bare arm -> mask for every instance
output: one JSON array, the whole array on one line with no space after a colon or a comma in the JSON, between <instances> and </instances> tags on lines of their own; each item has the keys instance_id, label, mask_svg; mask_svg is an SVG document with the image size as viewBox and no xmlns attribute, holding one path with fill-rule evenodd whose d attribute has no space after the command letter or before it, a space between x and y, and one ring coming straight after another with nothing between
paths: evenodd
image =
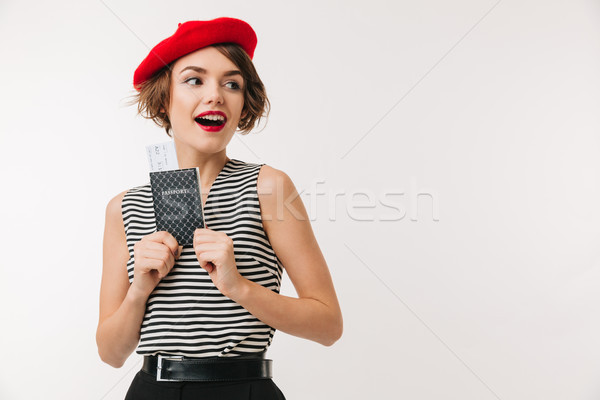
<instances>
[{"instance_id":1,"label":"bare arm","mask_svg":"<svg viewBox=\"0 0 600 400\"><path fill-rule=\"evenodd\" d=\"M121 203L126 191L119 194L108 203L106 210L106 220L103 245L103 269L100 296L99 322L96 334L96 340L100 357L103 361L116 368L120 368L139 343L141 327L148 297L158 283L172 268L181 251L181 247L172 235L164 231L154 232L143 237L134 245L134 282L130 285L126 268L129 257L121 209Z\"/></svg>"},{"instance_id":2,"label":"bare arm","mask_svg":"<svg viewBox=\"0 0 600 400\"><path fill-rule=\"evenodd\" d=\"M329 270L312 230L304 205L289 177L283 172L264 164L259 174L258 189L263 225L273 249L284 266L300 298L285 296L274 292L265 287L246 279L227 295L263 322L277 329L292 335L312 340L327 346L331 345L341 337L343 329L342 315Z\"/></svg>"},{"instance_id":3,"label":"bare arm","mask_svg":"<svg viewBox=\"0 0 600 400\"><path fill-rule=\"evenodd\" d=\"M100 300L99 321L96 336L96 340L100 357L103 361L116 368L121 367L129 356L135 349L139 341L139 333L144 314L147 299L135 294L130 288L126 266L129 256L121 211L121 201L126 191L113 198L107 205L103 246L103 269L100 293Z\"/></svg>"}]
</instances>

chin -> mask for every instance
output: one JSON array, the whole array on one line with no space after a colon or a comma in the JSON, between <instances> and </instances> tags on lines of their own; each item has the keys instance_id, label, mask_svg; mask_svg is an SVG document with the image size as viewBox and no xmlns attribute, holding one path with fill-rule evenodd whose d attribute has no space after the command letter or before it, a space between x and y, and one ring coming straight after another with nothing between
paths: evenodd
<instances>
[{"instance_id":1,"label":"chin","mask_svg":"<svg viewBox=\"0 0 600 400\"><path fill-rule=\"evenodd\" d=\"M224 150L230 141L225 139L217 136L209 134L209 135L198 137L198 136L192 139L188 139L183 142L182 145L187 147L191 150L201 153L210 154L215 154L220 152Z\"/></svg>"}]
</instances>

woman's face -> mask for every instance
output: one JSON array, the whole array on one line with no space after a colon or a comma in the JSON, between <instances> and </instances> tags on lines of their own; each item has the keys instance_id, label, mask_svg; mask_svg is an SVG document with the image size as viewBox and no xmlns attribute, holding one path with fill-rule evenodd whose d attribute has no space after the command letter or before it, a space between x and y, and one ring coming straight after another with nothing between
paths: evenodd
<instances>
[{"instance_id":1,"label":"woman's face","mask_svg":"<svg viewBox=\"0 0 600 400\"><path fill-rule=\"evenodd\" d=\"M239 70L232 61L222 54L215 47L209 46L182 57L175 62L172 69L168 115L172 126L174 140L178 149L186 147L205 154L214 154L224 150L238 127L244 102L244 87L245 83ZM207 121L197 117L208 111L221 111L224 115L224 123L220 121Z\"/></svg>"}]
</instances>

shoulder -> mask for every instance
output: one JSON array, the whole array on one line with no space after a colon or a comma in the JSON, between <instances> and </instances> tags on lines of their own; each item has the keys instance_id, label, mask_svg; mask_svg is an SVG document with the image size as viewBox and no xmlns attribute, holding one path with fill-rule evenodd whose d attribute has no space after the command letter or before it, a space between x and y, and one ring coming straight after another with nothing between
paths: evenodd
<instances>
[{"instance_id":1,"label":"shoulder","mask_svg":"<svg viewBox=\"0 0 600 400\"><path fill-rule=\"evenodd\" d=\"M260 169L257 182L257 188L260 199L267 198L268 195L274 195L269 197L277 197L284 196L285 199L292 194L297 193L295 186L291 178L283 171L265 164Z\"/></svg>"},{"instance_id":2,"label":"shoulder","mask_svg":"<svg viewBox=\"0 0 600 400\"><path fill-rule=\"evenodd\" d=\"M286 185L293 184L291 178L283 171L270 166L266 164L261 166L259 173L257 185L259 189L275 189L279 183L279 185L286 184Z\"/></svg>"},{"instance_id":3,"label":"shoulder","mask_svg":"<svg viewBox=\"0 0 600 400\"><path fill-rule=\"evenodd\" d=\"M125 196L131 189L127 189L119 193L110 199L106 207L106 220L115 223L119 223L118 222L122 223L122 218L121 209L122 201Z\"/></svg>"},{"instance_id":4,"label":"shoulder","mask_svg":"<svg viewBox=\"0 0 600 400\"><path fill-rule=\"evenodd\" d=\"M263 212L267 217L275 215L280 217L293 216L297 219L304 219L306 215L306 210L298 192L290 176L283 171L265 164L263 164L259 172L257 186L258 196Z\"/></svg>"},{"instance_id":5,"label":"shoulder","mask_svg":"<svg viewBox=\"0 0 600 400\"><path fill-rule=\"evenodd\" d=\"M106 207L106 214L107 220L110 216L112 220L117 220L122 222L122 210L126 207L131 206L131 204L126 202L132 202L139 203L140 201L144 202L151 198L151 188L149 182L145 184L132 187L117 194L110 199Z\"/></svg>"}]
</instances>

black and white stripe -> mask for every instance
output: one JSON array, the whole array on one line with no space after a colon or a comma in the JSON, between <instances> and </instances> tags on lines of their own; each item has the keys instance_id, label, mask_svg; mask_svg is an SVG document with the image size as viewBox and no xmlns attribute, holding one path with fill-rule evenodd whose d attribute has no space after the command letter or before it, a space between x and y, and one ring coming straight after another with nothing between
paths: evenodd
<instances>
[{"instance_id":1,"label":"black and white stripe","mask_svg":"<svg viewBox=\"0 0 600 400\"><path fill-rule=\"evenodd\" d=\"M141 329L141 338L136 352L143 355L162 354L180 355L192 357L236 356L266 350L271 343L275 329L261 322L241 306L222 294L213 283L205 270L200 267L191 245L183 247L183 252L168 275L162 279L149 297ZM204 209L205 222L208 228L225 233L233 239L236 264L241 275L278 293L283 272L283 266L273 250L263 229L256 184L261 164L248 163L232 158L224 167L212 185ZM133 280L134 255L133 245L144 236L156 231L151 189L149 183L129 189L122 200L122 212L130 258L127 267L130 284Z\"/></svg>"}]
</instances>

